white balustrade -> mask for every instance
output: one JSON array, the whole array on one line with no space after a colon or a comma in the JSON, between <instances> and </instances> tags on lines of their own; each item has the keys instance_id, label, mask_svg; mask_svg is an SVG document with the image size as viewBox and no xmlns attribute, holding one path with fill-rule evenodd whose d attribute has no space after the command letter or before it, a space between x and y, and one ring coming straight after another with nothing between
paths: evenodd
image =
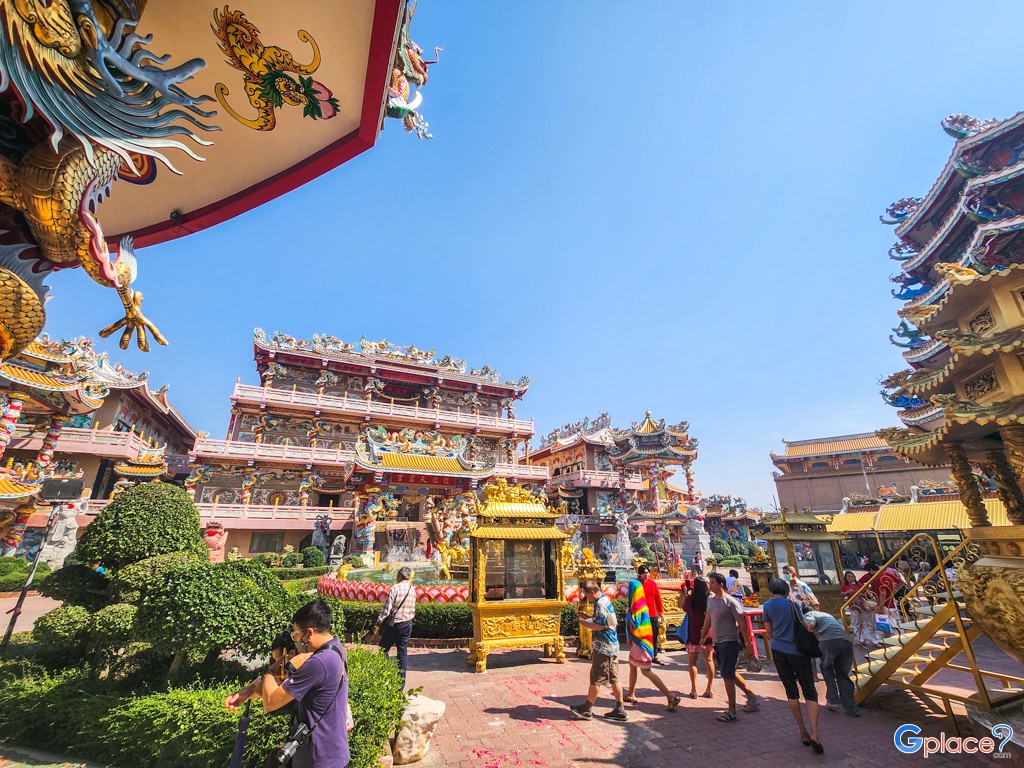
<instances>
[{"instance_id":1,"label":"white balustrade","mask_svg":"<svg viewBox=\"0 0 1024 768\"><path fill-rule=\"evenodd\" d=\"M267 404L296 405L328 411L367 416L387 416L414 421L499 430L504 433L515 433L526 437L534 435L534 420L521 420L493 414L475 414L468 412L429 408L380 400L367 400L361 397L341 397L293 390L243 385L239 383L235 387L233 399Z\"/></svg>"},{"instance_id":2,"label":"white balustrade","mask_svg":"<svg viewBox=\"0 0 1024 768\"><path fill-rule=\"evenodd\" d=\"M272 459L323 464L335 464L344 465L352 462L356 456L352 450L341 448L316 448L304 446L290 446L265 443L254 443L201 438L196 440L192 453L199 455L211 455L219 457L250 459Z\"/></svg>"},{"instance_id":3,"label":"white balustrade","mask_svg":"<svg viewBox=\"0 0 1024 768\"><path fill-rule=\"evenodd\" d=\"M298 506L243 504L198 503L197 507L201 518L288 520L312 520L321 515L327 515L337 520L346 521L354 515L354 508L350 507ZM88 502L85 514L96 515L111 502L107 499L101 500L93 499Z\"/></svg>"}]
</instances>

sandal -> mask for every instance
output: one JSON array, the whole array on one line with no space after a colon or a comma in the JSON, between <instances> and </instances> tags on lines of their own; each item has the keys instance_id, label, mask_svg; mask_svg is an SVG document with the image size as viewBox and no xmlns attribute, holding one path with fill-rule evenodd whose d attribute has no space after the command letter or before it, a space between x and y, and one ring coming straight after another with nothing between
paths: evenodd
<instances>
[{"instance_id":1,"label":"sandal","mask_svg":"<svg viewBox=\"0 0 1024 768\"><path fill-rule=\"evenodd\" d=\"M701 694L701 698L704 698L709 699L713 698L713 693L710 691L705 691L705 692Z\"/></svg>"},{"instance_id":2,"label":"sandal","mask_svg":"<svg viewBox=\"0 0 1024 768\"><path fill-rule=\"evenodd\" d=\"M682 699L677 694L671 701L665 709L670 712L675 712Z\"/></svg>"},{"instance_id":3,"label":"sandal","mask_svg":"<svg viewBox=\"0 0 1024 768\"><path fill-rule=\"evenodd\" d=\"M699 696L694 692L690 692L692 693L688 694L690 699L696 700Z\"/></svg>"},{"instance_id":4,"label":"sandal","mask_svg":"<svg viewBox=\"0 0 1024 768\"><path fill-rule=\"evenodd\" d=\"M721 722L734 722L739 720L738 716L732 712L727 710L716 719Z\"/></svg>"},{"instance_id":5,"label":"sandal","mask_svg":"<svg viewBox=\"0 0 1024 768\"><path fill-rule=\"evenodd\" d=\"M634 704L638 704L638 700L636 696L627 695L623 697L623 701L629 703Z\"/></svg>"}]
</instances>

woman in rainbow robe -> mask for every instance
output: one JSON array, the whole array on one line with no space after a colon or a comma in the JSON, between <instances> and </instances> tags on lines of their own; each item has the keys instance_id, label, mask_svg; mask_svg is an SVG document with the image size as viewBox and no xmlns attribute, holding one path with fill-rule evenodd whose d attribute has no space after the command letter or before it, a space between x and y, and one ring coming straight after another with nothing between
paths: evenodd
<instances>
[{"instance_id":1,"label":"woman in rainbow robe","mask_svg":"<svg viewBox=\"0 0 1024 768\"><path fill-rule=\"evenodd\" d=\"M641 581L633 580L628 585L629 613L627 620L627 636L629 643L629 655L630 675L628 692L624 697L624 701L636 704L638 700L635 694L638 677L638 671L651 682L667 697L667 711L675 711L681 701L681 697L675 695L653 671L653 631L647 608L644 589Z\"/></svg>"}]
</instances>

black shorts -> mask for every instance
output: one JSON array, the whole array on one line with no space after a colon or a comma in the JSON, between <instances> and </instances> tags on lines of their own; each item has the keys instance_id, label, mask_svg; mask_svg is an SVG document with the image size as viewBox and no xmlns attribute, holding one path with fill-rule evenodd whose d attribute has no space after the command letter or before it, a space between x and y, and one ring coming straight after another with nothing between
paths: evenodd
<instances>
[{"instance_id":1,"label":"black shorts","mask_svg":"<svg viewBox=\"0 0 1024 768\"><path fill-rule=\"evenodd\" d=\"M818 697L814 679L815 675L811 658L773 650L772 655L776 670L785 689L788 700L799 700L801 688L805 702L818 702Z\"/></svg>"},{"instance_id":2,"label":"black shorts","mask_svg":"<svg viewBox=\"0 0 1024 768\"><path fill-rule=\"evenodd\" d=\"M720 674L723 679L735 679L740 647L739 641L724 641L714 644L714 650L715 662Z\"/></svg>"}]
</instances>

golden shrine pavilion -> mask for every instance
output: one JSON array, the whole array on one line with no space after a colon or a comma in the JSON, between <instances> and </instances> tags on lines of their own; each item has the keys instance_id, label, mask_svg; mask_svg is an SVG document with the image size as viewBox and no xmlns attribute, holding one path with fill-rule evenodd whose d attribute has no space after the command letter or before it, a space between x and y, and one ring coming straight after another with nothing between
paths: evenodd
<instances>
[{"instance_id":1,"label":"golden shrine pavilion","mask_svg":"<svg viewBox=\"0 0 1024 768\"><path fill-rule=\"evenodd\" d=\"M465 542L465 519L474 515L475 490L490 477L535 485L547 481L547 468L525 464L519 448L534 434L533 422L516 418L516 403L528 390L529 379L506 380L487 365L474 369L461 360L416 347L369 341L345 342L331 335L316 335L307 340L255 330L253 346L260 386L237 384L231 398L230 424L224 441L200 435L191 451L192 471L185 485L200 506L233 528L232 540L244 555L299 545L310 532L315 517L333 518L333 531L345 530L352 550L366 553L401 545L426 547L427 542Z\"/></svg>"}]
</instances>

